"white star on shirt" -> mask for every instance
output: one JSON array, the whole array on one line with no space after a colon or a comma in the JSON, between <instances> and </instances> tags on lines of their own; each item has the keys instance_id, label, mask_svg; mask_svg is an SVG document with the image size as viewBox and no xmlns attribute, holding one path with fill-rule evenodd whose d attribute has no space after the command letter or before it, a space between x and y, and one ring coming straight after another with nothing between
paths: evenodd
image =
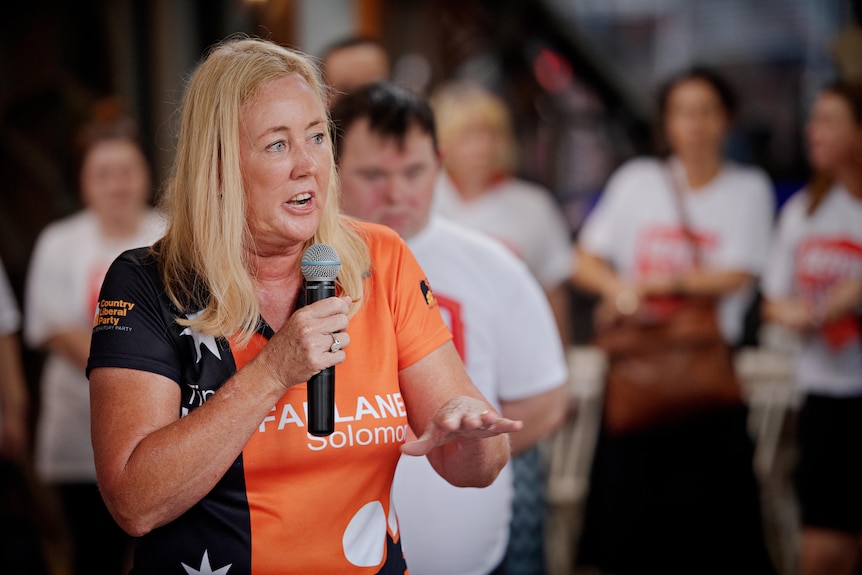
<instances>
[{"instance_id":1,"label":"white star on shirt","mask_svg":"<svg viewBox=\"0 0 862 575\"><path fill-rule=\"evenodd\" d=\"M227 575L228 572L232 565L232 563L213 571L208 558L208 550L205 550L202 559L201 565L199 570L189 566L184 563L180 563L188 575Z\"/></svg>"},{"instance_id":2,"label":"white star on shirt","mask_svg":"<svg viewBox=\"0 0 862 575\"><path fill-rule=\"evenodd\" d=\"M189 328L185 328L180 334L182 336L191 336L194 340L196 356L196 363L198 363L202 356L200 348L201 344L203 344L215 356L219 359L221 358L214 336L204 335ZM203 313L203 310L202 310L193 314L188 314L185 316L189 319L194 319Z\"/></svg>"}]
</instances>

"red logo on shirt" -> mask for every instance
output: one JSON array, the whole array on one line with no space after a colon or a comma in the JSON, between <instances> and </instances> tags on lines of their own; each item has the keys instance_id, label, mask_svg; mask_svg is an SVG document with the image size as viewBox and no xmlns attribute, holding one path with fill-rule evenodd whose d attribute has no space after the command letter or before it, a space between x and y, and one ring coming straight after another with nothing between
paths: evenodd
<instances>
[{"instance_id":1,"label":"red logo on shirt","mask_svg":"<svg viewBox=\"0 0 862 575\"><path fill-rule=\"evenodd\" d=\"M854 242L851 238L843 237L836 238L812 237L801 242L795 256L796 283L800 292L813 303L817 303L827 290L843 281L862 276L862 245Z\"/></svg>"},{"instance_id":2,"label":"red logo on shirt","mask_svg":"<svg viewBox=\"0 0 862 575\"><path fill-rule=\"evenodd\" d=\"M649 227L640 235L635 256L635 265L638 276L642 278L657 275L678 275L694 267L694 254L689 236L683 228L677 226ZM702 232L695 232L692 236L697 245L700 252L705 255L717 248L718 244L718 239L715 234Z\"/></svg>"},{"instance_id":3,"label":"red logo on shirt","mask_svg":"<svg viewBox=\"0 0 862 575\"><path fill-rule=\"evenodd\" d=\"M795 254L795 282L799 293L815 309L819 307L832 289L844 282L856 278L862 277L862 246L849 237L812 237L801 242ZM860 337L860 325L855 316L849 314L823 326L821 333L828 343L837 348Z\"/></svg>"}]
</instances>

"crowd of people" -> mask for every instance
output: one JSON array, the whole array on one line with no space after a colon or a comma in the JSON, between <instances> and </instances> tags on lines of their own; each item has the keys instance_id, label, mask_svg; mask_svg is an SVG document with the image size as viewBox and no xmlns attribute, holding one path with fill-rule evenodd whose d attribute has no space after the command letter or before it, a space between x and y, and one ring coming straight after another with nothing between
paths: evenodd
<instances>
[{"instance_id":1,"label":"crowd of people","mask_svg":"<svg viewBox=\"0 0 862 575\"><path fill-rule=\"evenodd\" d=\"M652 155L628 159L612 174L580 229L571 231L551 190L519 177L517 140L505 101L490 88L471 81L448 81L426 96L395 84L383 45L360 37L336 43L319 59L264 39L232 36L209 49L189 78L181 104L174 164L159 199L135 121L113 99L99 106L78 139L81 210L43 229L32 254L21 308L0 275L0 459L4 502L21 490L58 519L67 550L37 517L0 513L4 564L26 574L296 573L544 575L545 440L578 412L569 404L570 289L594 295L596 329L634 317L658 324L674 316L686 298L711 298L723 343L730 351L740 344L747 311L794 336L796 384L801 397L796 484L801 526L799 575L855 575L862 569L862 467L852 454L862 415L862 89L843 79L822 88L813 104L805 131L812 178L780 207L767 172L724 155L739 102L726 78L696 66L668 79L655 98L662 146ZM595 448L581 534L572 542L579 571L603 574L779 574L766 542L746 402L742 399L623 435L602 425ZM323 435L308 433L308 394L312 378L325 369L335 373L334 431ZM46 354L34 410L21 364L22 343ZM306 267L328 265L334 296L317 300L306 291ZM310 249L323 243L335 251L335 260L308 261Z\"/></svg>"}]
</instances>

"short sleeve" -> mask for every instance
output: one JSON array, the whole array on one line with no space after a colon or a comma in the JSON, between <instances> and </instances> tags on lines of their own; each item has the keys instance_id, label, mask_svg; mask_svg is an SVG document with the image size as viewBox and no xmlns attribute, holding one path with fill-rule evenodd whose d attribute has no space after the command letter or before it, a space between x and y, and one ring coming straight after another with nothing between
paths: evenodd
<instances>
[{"instance_id":1,"label":"short sleeve","mask_svg":"<svg viewBox=\"0 0 862 575\"><path fill-rule=\"evenodd\" d=\"M92 369L100 367L121 367L157 373L175 381L180 382L180 355L176 340L180 330L158 275L157 266L147 247L124 252L112 264L102 285L92 331L91 349L87 369L88 376Z\"/></svg>"},{"instance_id":2,"label":"short sleeve","mask_svg":"<svg viewBox=\"0 0 862 575\"><path fill-rule=\"evenodd\" d=\"M398 350L398 370L404 369L430 353L452 337L442 317L430 283L420 265L407 245L395 232L384 226L373 224L363 224L366 229L374 268L372 289L383 290L387 295L392 310Z\"/></svg>"},{"instance_id":3,"label":"short sleeve","mask_svg":"<svg viewBox=\"0 0 862 575\"><path fill-rule=\"evenodd\" d=\"M627 213L626 196L634 173L641 170L640 166L642 162L634 161L624 165L611 175L595 206L589 214L581 228L578 239L579 246L584 251L609 261L614 261L616 251L619 247L618 231Z\"/></svg>"},{"instance_id":4,"label":"short sleeve","mask_svg":"<svg viewBox=\"0 0 862 575\"><path fill-rule=\"evenodd\" d=\"M496 266L501 270L501 290L504 297L499 308L507 311L496 316L497 323L493 328L499 350L499 391L501 399L510 401L523 399L563 385L567 379L568 369L561 338L549 303L541 288L525 267L519 268L521 262L516 262L509 266L501 263Z\"/></svg>"},{"instance_id":5,"label":"short sleeve","mask_svg":"<svg viewBox=\"0 0 862 575\"><path fill-rule=\"evenodd\" d=\"M758 168L748 167L738 175L736 194L740 196L738 203L745 206L745 210L735 210L732 217L735 223L735 232L726 234L727 248L724 252L722 264L726 267L743 270L755 276L761 275L766 264L772 233L774 220L775 202L771 184L766 174Z\"/></svg>"},{"instance_id":6,"label":"short sleeve","mask_svg":"<svg viewBox=\"0 0 862 575\"><path fill-rule=\"evenodd\" d=\"M779 298L792 296L794 256L797 234L804 218L805 200L807 196L804 192L798 192L785 203L779 215L778 221L771 239L769 251L768 262L761 280L761 291L766 298Z\"/></svg>"}]
</instances>

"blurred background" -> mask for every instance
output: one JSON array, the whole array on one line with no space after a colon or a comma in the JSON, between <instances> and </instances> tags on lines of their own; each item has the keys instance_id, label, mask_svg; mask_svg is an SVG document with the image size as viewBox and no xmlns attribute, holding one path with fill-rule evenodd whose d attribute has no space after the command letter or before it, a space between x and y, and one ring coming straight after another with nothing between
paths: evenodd
<instances>
[{"instance_id":1,"label":"blurred background","mask_svg":"<svg viewBox=\"0 0 862 575\"><path fill-rule=\"evenodd\" d=\"M567 218L573 238L611 171L627 158L653 150L654 95L663 79L694 62L713 65L731 81L742 101L740 114L729 142L729 157L761 165L773 179L778 205L808 177L802 133L809 105L818 87L842 70L861 66L859 22L861 0L257 0L36 0L7 4L0 25L0 253L19 299L34 241L45 225L80 208L72 147L74 136L97 98L117 94L140 121L158 187L167 174L174 147L174 114L188 74L208 46L234 33L262 36L319 57L330 43L350 35L366 35L381 41L392 57L394 80L426 93L445 80L466 76L486 82L505 98L513 110L520 149L520 175L543 184L553 192ZM587 322L574 318L575 343L589 336ZM574 314L583 314L589 302L580 306L575 292ZM38 357L26 362L31 373L39 368Z\"/></svg>"},{"instance_id":2,"label":"blurred background","mask_svg":"<svg viewBox=\"0 0 862 575\"><path fill-rule=\"evenodd\" d=\"M519 175L549 187L567 218L573 239L611 171L628 158L653 151L654 95L664 78L693 63L710 64L729 79L740 97L741 109L729 145L731 158L760 165L772 177L779 206L809 175L803 140L804 121L816 90L840 71L857 74L862 61L859 21L862 0L370 0L33 0L4 4L0 27L0 251L20 303L29 259L38 234L49 223L81 208L71 148L75 133L99 98L117 94L140 121L157 188L167 175L174 148L174 116L187 76L208 46L234 33L265 37L319 57L330 42L355 34L378 38L390 53L395 80L427 94L443 81L459 77L478 78L493 87L512 107L520 149ZM25 349L25 365L35 396L41 357ZM575 343L586 339L586 331L573 334Z\"/></svg>"},{"instance_id":3,"label":"blurred background","mask_svg":"<svg viewBox=\"0 0 862 575\"><path fill-rule=\"evenodd\" d=\"M514 112L520 148L520 173L552 190L566 214L574 235L610 171L627 158L651 150L654 91L666 76L694 62L712 65L729 78L742 99L741 113L730 141L732 157L761 165L773 178L779 203L808 177L801 128L815 89L836 74L838 38L856 25L860 0L397 0L39 0L8 4L0 21L0 182L0 253L19 296L34 238L47 223L80 207L70 147L73 135L98 97L118 94L141 123L158 185L166 175L174 146L173 116L187 75L207 47L232 33L259 35L319 56L329 43L354 33L378 38L390 52L396 80L426 93L448 78L473 77L485 81L506 98Z\"/></svg>"}]
</instances>

